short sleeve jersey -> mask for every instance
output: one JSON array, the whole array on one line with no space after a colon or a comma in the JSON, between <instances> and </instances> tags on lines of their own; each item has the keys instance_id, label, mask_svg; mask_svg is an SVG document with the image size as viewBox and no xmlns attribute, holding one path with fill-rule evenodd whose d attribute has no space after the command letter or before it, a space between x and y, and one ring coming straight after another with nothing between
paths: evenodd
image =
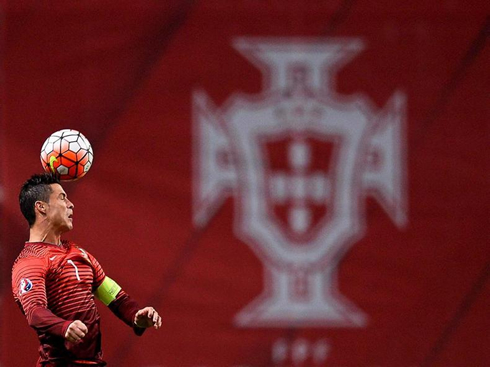
<instances>
[{"instance_id":1,"label":"short sleeve jersey","mask_svg":"<svg viewBox=\"0 0 490 367\"><path fill-rule=\"evenodd\" d=\"M60 246L43 243L26 242L25 246L14 263L12 271L12 290L15 301L25 315L30 326L36 330L40 341L40 349L41 361L72 359L100 359L102 355L100 339L100 317L95 304L93 292L100 286L105 277L104 272L97 260L85 250L70 242L64 241ZM88 327L88 333L79 344L70 343L64 339L64 335L70 323L75 320L80 320Z\"/></svg>"}]
</instances>

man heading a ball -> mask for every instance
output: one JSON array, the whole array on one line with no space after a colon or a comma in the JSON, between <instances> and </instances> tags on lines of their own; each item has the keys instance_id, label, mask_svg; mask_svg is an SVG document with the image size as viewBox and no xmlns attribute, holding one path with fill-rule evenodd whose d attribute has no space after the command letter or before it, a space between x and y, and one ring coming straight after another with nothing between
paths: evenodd
<instances>
[{"instance_id":1,"label":"man heading a ball","mask_svg":"<svg viewBox=\"0 0 490 367\"><path fill-rule=\"evenodd\" d=\"M40 342L38 366L48 367L95 366L102 366L106 364L102 359L100 324L100 318L95 304L94 297L103 302L122 320L131 327L137 335L142 335L145 329L153 326L156 330L161 327L161 318L156 310L151 307L140 308L134 300L113 280L106 276L98 261L87 251L73 243L61 239L61 235L73 228L73 204L55 176L47 173L33 176L23 184L19 197L21 211L31 227L29 240L15 261L12 270L12 287L14 298L27 319L28 324L36 331Z\"/></svg>"}]
</instances>

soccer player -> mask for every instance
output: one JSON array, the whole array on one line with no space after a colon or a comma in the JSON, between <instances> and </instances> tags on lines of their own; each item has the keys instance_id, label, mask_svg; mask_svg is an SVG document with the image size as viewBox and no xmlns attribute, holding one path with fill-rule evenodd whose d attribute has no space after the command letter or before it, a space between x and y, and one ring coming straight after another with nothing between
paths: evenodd
<instances>
[{"instance_id":1,"label":"soccer player","mask_svg":"<svg viewBox=\"0 0 490 367\"><path fill-rule=\"evenodd\" d=\"M153 326L156 330L161 327L161 318L156 310L151 307L140 308L134 300L113 280L106 275L98 262L89 252L75 244L61 239L61 235L73 228L73 204L68 198L57 178L49 174L34 175L23 184L19 197L21 211L29 223L30 229L29 240L15 261L12 270L12 287L14 299L26 317L28 323L37 333L40 342L38 367L103 366L107 364L102 360L101 339L99 315L94 300L94 296L106 305L121 319L132 328L137 335L142 335L145 329Z\"/></svg>"}]
</instances>

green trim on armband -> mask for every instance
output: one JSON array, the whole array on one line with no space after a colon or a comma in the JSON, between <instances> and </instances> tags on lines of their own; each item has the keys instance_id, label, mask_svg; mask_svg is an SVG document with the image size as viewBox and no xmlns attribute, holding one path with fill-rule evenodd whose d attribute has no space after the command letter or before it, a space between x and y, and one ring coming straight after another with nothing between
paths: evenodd
<instances>
[{"instance_id":1,"label":"green trim on armband","mask_svg":"<svg viewBox=\"0 0 490 367\"><path fill-rule=\"evenodd\" d=\"M113 280L107 276L106 276L104 280L100 286L96 289L95 293L95 297L105 304L107 306L113 301L115 300L117 295L122 288Z\"/></svg>"}]
</instances>

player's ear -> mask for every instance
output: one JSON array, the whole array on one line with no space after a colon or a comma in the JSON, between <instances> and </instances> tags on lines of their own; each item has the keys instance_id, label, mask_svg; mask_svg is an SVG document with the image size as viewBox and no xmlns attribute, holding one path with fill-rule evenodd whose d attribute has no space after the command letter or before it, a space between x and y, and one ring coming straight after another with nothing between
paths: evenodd
<instances>
[{"instance_id":1,"label":"player's ear","mask_svg":"<svg viewBox=\"0 0 490 367\"><path fill-rule=\"evenodd\" d=\"M46 214L46 212L47 204L45 202L41 201L36 201L35 204L35 209L42 214Z\"/></svg>"}]
</instances>

